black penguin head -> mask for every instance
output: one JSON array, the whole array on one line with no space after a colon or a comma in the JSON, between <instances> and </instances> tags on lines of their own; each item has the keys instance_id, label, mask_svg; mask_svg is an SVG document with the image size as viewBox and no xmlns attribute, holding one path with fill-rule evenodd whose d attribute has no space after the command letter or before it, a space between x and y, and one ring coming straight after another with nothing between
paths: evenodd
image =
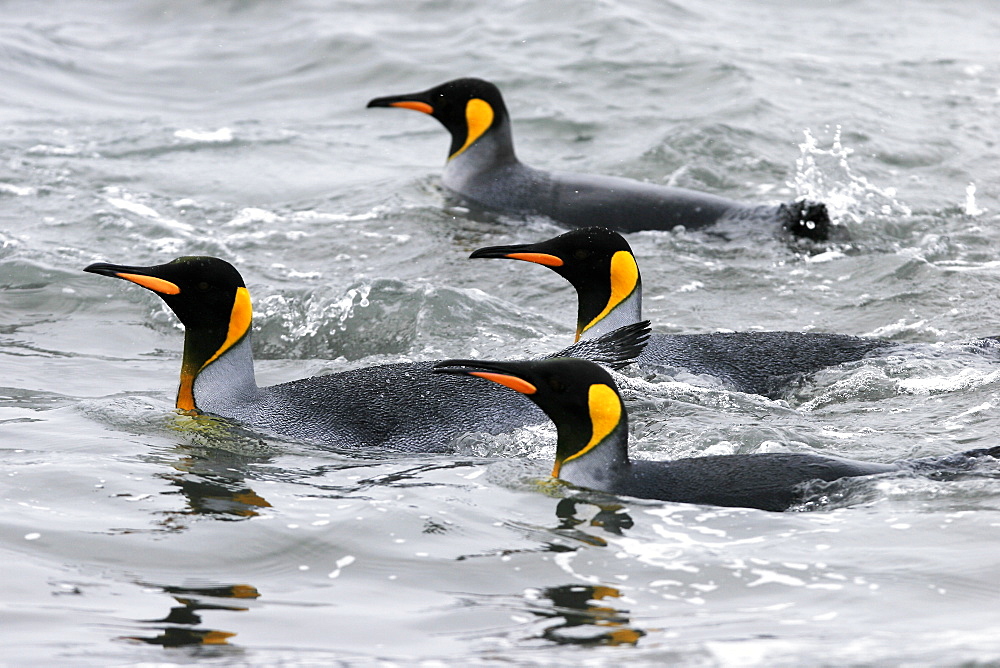
<instances>
[{"instance_id":1,"label":"black penguin head","mask_svg":"<svg viewBox=\"0 0 1000 668\"><path fill-rule=\"evenodd\" d=\"M411 109L431 115L444 125L452 137L449 159L456 157L492 128L497 127L507 121L507 111L499 89L492 83L476 78L462 78L447 82L422 92L376 98L369 101L366 107L398 107Z\"/></svg>"},{"instance_id":2,"label":"black penguin head","mask_svg":"<svg viewBox=\"0 0 1000 668\"><path fill-rule=\"evenodd\" d=\"M142 267L97 263L89 266L83 271L128 280L150 290L162 298L187 329L219 329L228 330L234 303L237 299L238 290L246 286L238 271L226 261L212 257L180 257L166 264Z\"/></svg>"},{"instance_id":3,"label":"black penguin head","mask_svg":"<svg viewBox=\"0 0 1000 668\"><path fill-rule=\"evenodd\" d=\"M639 270L628 242L618 233L603 227L591 227L573 230L540 243L478 248L469 258L506 258L537 263L548 267L570 282L577 291L579 303L577 338L586 330L596 324L641 286Z\"/></svg>"},{"instance_id":4,"label":"black penguin head","mask_svg":"<svg viewBox=\"0 0 1000 668\"><path fill-rule=\"evenodd\" d=\"M228 262L214 257L181 257L163 265L145 266L132 266L97 263L84 268L87 272L124 279L148 289L160 296L185 327L186 333L178 407L184 410L195 410L192 391L193 380L201 370L238 342L249 332L252 318L252 309L249 294L240 273Z\"/></svg>"},{"instance_id":5,"label":"black penguin head","mask_svg":"<svg viewBox=\"0 0 1000 668\"><path fill-rule=\"evenodd\" d=\"M557 478L564 463L583 457L597 447L610 447L627 450L627 413L614 381L608 372L596 363L576 358L552 358L543 360L515 361L448 360L435 364L434 371L440 373L475 376L489 380L524 394L540 408L555 424L558 434L556 457L552 475Z\"/></svg>"}]
</instances>

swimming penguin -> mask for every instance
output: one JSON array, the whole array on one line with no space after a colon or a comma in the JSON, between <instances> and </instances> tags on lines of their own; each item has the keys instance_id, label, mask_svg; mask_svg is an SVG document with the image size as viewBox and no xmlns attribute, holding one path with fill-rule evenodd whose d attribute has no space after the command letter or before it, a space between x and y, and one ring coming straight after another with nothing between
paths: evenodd
<instances>
[{"instance_id":1,"label":"swimming penguin","mask_svg":"<svg viewBox=\"0 0 1000 668\"><path fill-rule=\"evenodd\" d=\"M568 227L582 227L600 224L622 232L645 230L667 230L680 226L696 230L727 221L778 225L795 235L815 240L827 240L831 223L825 204L799 200L778 205L748 205L714 195L685 189L657 185L624 178L537 170L520 162L515 155L508 113L499 89L491 83L477 78L460 78L419 93L375 98L368 102L367 107L400 107L433 115L451 134L452 140L443 177L445 187L480 208L516 215L544 215Z\"/></svg>"},{"instance_id":2,"label":"swimming penguin","mask_svg":"<svg viewBox=\"0 0 1000 668\"><path fill-rule=\"evenodd\" d=\"M615 383L610 374L596 365L580 359L557 358L537 361L507 361L450 360L439 363L433 370L438 373L478 376L526 395L546 413L558 430L553 476L571 484L613 494L665 501L782 511L803 500L803 483L898 472L928 473L965 470L974 467L978 457L1000 458L1000 446L943 457L884 463L867 462L803 453L767 453L705 456L667 461L629 460L627 413Z\"/></svg>"},{"instance_id":3,"label":"swimming penguin","mask_svg":"<svg viewBox=\"0 0 1000 668\"><path fill-rule=\"evenodd\" d=\"M544 421L544 415L527 400L510 401L509 393L473 388L470 384L430 374L433 362L401 363L367 367L265 387L256 386L250 340L252 312L250 295L239 272L230 263L214 257L182 257L161 265L139 267L99 263L86 267L87 272L123 279L151 290L164 300L185 327L184 348L176 407L183 412L211 414L235 420L251 428L337 447L369 447L426 452L450 450L450 440L461 434L483 431L495 434ZM613 365L626 364L637 355L648 333L648 322L619 332L584 350L568 352Z\"/></svg>"},{"instance_id":4,"label":"swimming penguin","mask_svg":"<svg viewBox=\"0 0 1000 668\"><path fill-rule=\"evenodd\" d=\"M811 333L780 331L742 332L677 335L660 333L653 334L636 362L643 368L682 368L692 373L716 377L738 391L777 398L789 382L826 367L857 360L894 347L894 343L886 340L828 333ZM619 234L601 226L574 230L540 243L487 247L474 251L470 258L503 258L527 261L548 267L570 282L578 293L577 339L600 335L621 326L642 320L642 287L639 269L629 243Z\"/></svg>"}]
</instances>

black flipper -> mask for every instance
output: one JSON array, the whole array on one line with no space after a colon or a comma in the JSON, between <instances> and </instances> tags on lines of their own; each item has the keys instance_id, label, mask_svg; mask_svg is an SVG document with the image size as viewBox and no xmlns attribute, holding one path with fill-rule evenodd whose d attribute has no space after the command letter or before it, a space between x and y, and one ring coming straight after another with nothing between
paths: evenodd
<instances>
[{"instance_id":1,"label":"black flipper","mask_svg":"<svg viewBox=\"0 0 1000 668\"><path fill-rule=\"evenodd\" d=\"M548 355L542 358L573 357L593 361L613 369L620 369L635 361L645 346L651 333L650 322L648 320L627 325L596 338L581 340L566 348L553 354Z\"/></svg>"},{"instance_id":2,"label":"black flipper","mask_svg":"<svg viewBox=\"0 0 1000 668\"><path fill-rule=\"evenodd\" d=\"M832 223L825 204L806 200L798 200L779 205L779 212L785 216L783 227L794 236L810 239L814 241L825 241L829 239Z\"/></svg>"}]
</instances>

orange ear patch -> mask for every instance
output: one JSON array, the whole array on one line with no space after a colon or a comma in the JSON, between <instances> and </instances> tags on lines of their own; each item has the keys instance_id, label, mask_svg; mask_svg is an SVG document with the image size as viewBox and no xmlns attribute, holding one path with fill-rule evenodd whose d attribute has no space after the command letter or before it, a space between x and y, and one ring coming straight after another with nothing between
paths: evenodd
<instances>
[{"instance_id":1,"label":"orange ear patch","mask_svg":"<svg viewBox=\"0 0 1000 668\"><path fill-rule=\"evenodd\" d=\"M556 472L562 464L582 456L596 447L617 427L621 420L623 412L623 408L621 400L613 388L604 384L592 384L588 392L588 401L589 415L592 426L592 436L588 443L576 452L566 458L561 462L557 460L556 465ZM558 475L555 471L552 475Z\"/></svg>"},{"instance_id":2,"label":"orange ear patch","mask_svg":"<svg viewBox=\"0 0 1000 668\"><path fill-rule=\"evenodd\" d=\"M160 278L142 275L125 273L117 273L116 276L123 279L128 280L157 293L169 295L175 295L180 293L180 288L175 284Z\"/></svg>"},{"instance_id":3,"label":"orange ear patch","mask_svg":"<svg viewBox=\"0 0 1000 668\"><path fill-rule=\"evenodd\" d=\"M432 106L426 103L417 101L402 101L390 103L390 106L409 109L421 112L427 114L433 114L434 110Z\"/></svg>"},{"instance_id":4,"label":"orange ear patch","mask_svg":"<svg viewBox=\"0 0 1000 668\"><path fill-rule=\"evenodd\" d=\"M618 251L612 256L610 268L611 295L608 303L600 314L584 327L583 331L588 330L610 314L615 308L629 297L635 290L639 283L639 272L634 256L628 251Z\"/></svg>"},{"instance_id":5,"label":"orange ear patch","mask_svg":"<svg viewBox=\"0 0 1000 668\"><path fill-rule=\"evenodd\" d=\"M499 384L524 394L533 394L538 391L535 386L528 382L517 377L505 374L489 372L471 372L469 375L480 377Z\"/></svg>"},{"instance_id":6,"label":"orange ear patch","mask_svg":"<svg viewBox=\"0 0 1000 668\"><path fill-rule=\"evenodd\" d=\"M564 265L564 261L558 257L553 255L541 253L511 253L505 256L506 258L527 261L551 267L559 267Z\"/></svg>"},{"instance_id":7,"label":"orange ear patch","mask_svg":"<svg viewBox=\"0 0 1000 668\"><path fill-rule=\"evenodd\" d=\"M248 290L244 287L239 287L236 291L226 339L222 345L201 367L199 372L215 360L242 338L250 328L252 321L252 309L250 296Z\"/></svg>"},{"instance_id":8,"label":"orange ear patch","mask_svg":"<svg viewBox=\"0 0 1000 668\"><path fill-rule=\"evenodd\" d=\"M470 146L491 127L494 119L494 112L492 107L484 100L477 98L473 98L466 104L466 116L467 134L465 144L452 154L449 159L455 158Z\"/></svg>"}]
</instances>

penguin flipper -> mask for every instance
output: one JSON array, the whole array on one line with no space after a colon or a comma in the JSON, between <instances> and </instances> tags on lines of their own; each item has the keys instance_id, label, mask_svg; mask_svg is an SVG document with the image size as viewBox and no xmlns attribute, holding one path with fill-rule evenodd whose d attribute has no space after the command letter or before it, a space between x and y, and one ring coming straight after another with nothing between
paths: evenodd
<instances>
[{"instance_id":1,"label":"penguin flipper","mask_svg":"<svg viewBox=\"0 0 1000 668\"><path fill-rule=\"evenodd\" d=\"M645 346L651 334L650 322L647 320L627 325L593 339L583 339L562 350L544 357L543 359L562 357L572 357L584 359L601 364L613 369L620 369L635 361Z\"/></svg>"}]
</instances>

